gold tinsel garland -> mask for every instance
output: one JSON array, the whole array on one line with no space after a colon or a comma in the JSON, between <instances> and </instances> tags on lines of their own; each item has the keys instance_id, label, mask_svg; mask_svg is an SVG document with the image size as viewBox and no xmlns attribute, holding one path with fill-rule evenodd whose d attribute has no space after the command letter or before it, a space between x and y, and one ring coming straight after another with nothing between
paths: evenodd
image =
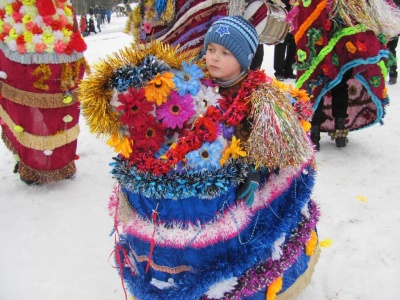
<instances>
[{"instance_id":1,"label":"gold tinsel garland","mask_svg":"<svg viewBox=\"0 0 400 300\"><path fill-rule=\"evenodd\" d=\"M43 108L53 108L66 107L72 105L78 101L78 90L74 89L72 92L72 101L68 103L63 102L64 93L57 93L53 94L39 93L29 92L18 89L0 80L0 92L3 97L14 103L32 107Z\"/></svg>"},{"instance_id":2,"label":"gold tinsel garland","mask_svg":"<svg viewBox=\"0 0 400 300\"><path fill-rule=\"evenodd\" d=\"M79 88L79 98L81 102L81 111L86 118L91 132L101 136L119 134L119 130L121 125L118 119L117 113L111 110L110 104L114 91L109 85L110 78L113 76L114 71L124 66L130 66L134 67L140 63L145 57L152 55L163 61L172 68L181 70L183 61L189 62L195 58L194 52L188 51L180 51L179 46L173 47L158 41L153 41L147 46L134 44L130 47L126 47L108 56L93 65L93 71L88 77L81 81Z\"/></svg>"},{"instance_id":3,"label":"gold tinsel garland","mask_svg":"<svg viewBox=\"0 0 400 300\"><path fill-rule=\"evenodd\" d=\"M4 109L0 105L0 117L13 133L16 138L20 144L28 148L39 150L52 150L59 147L63 146L76 140L79 134L79 124L77 124L71 128L64 131L60 131L53 135L43 136L36 135L28 133L24 131L20 132L15 131L16 125Z\"/></svg>"},{"instance_id":4,"label":"gold tinsel garland","mask_svg":"<svg viewBox=\"0 0 400 300\"><path fill-rule=\"evenodd\" d=\"M251 104L252 102L252 109L248 118L253 121L253 126L252 131L246 145L246 150L248 154L245 159L248 163L253 164L258 168L262 166L270 169L274 169L299 165L307 161L315 154L308 137L301 124L297 114L290 103L286 93L273 83L265 83L252 93Z\"/></svg>"}]
</instances>

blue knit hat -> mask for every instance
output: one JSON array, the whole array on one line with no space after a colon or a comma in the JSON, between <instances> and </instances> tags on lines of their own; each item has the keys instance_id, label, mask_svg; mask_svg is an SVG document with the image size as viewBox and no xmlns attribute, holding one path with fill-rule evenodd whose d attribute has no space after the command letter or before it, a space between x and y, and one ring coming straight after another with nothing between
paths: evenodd
<instances>
[{"instance_id":1,"label":"blue knit hat","mask_svg":"<svg viewBox=\"0 0 400 300\"><path fill-rule=\"evenodd\" d=\"M208 43L215 43L221 45L230 51L238 61L242 69L245 70L249 68L254 57L258 44L258 35L253 25L245 19L239 16L228 16L220 19L212 24L205 37L204 44L204 49L206 52Z\"/></svg>"}]
</instances>

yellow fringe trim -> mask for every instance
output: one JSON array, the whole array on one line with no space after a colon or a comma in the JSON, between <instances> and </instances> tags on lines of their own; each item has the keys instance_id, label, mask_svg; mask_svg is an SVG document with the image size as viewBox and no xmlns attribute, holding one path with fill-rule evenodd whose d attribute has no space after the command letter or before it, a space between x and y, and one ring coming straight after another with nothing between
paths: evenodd
<instances>
[{"instance_id":1,"label":"yellow fringe trim","mask_svg":"<svg viewBox=\"0 0 400 300\"><path fill-rule=\"evenodd\" d=\"M291 286L282 293L277 295L277 296L276 300L293 300L297 299L301 292L308 286L311 281L311 278L314 271L315 266L318 261L321 252L319 247L318 246L313 256L311 256L309 261L308 263L308 267L303 274L299 277L297 279Z\"/></svg>"},{"instance_id":2,"label":"yellow fringe trim","mask_svg":"<svg viewBox=\"0 0 400 300\"><path fill-rule=\"evenodd\" d=\"M0 94L6 99L15 103L27 106L39 108L53 108L66 107L71 105L78 101L78 89L73 90L72 93L73 101L67 104L63 103L63 98L64 94L60 93L50 94L29 92L14 88L6 83L0 81Z\"/></svg>"},{"instance_id":3,"label":"yellow fringe trim","mask_svg":"<svg viewBox=\"0 0 400 300\"><path fill-rule=\"evenodd\" d=\"M28 133L24 131L17 134L13 129L16 125L9 116L4 109L0 105L0 116L7 125L12 131L19 143L28 148L39 150L52 150L67 144L77 139L79 132L79 124L77 124L73 127L65 131L61 131L54 135L44 136L39 136Z\"/></svg>"}]
</instances>

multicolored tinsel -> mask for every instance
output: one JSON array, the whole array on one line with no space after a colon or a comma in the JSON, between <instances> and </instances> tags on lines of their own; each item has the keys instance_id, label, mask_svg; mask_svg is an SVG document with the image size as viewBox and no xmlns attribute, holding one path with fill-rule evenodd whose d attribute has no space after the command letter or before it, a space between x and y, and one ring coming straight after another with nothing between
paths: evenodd
<instances>
[{"instance_id":1,"label":"multicolored tinsel","mask_svg":"<svg viewBox=\"0 0 400 300\"><path fill-rule=\"evenodd\" d=\"M366 28L373 31L377 35L383 34L386 38L388 40L400 34L400 29L398 25L400 22L400 9L396 6L391 5L387 0L371 0L367 1L353 0L335 0L333 3L333 8L331 12L331 19L339 18L349 27L355 26L357 24L362 24Z\"/></svg>"},{"instance_id":2,"label":"multicolored tinsel","mask_svg":"<svg viewBox=\"0 0 400 300\"><path fill-rule=\"evenodd\" d=\"M247 165L234 160L230 163L228 163L221 168L214 171L208 170L199 173L193 170L183 170L174 172L167 175L154 175L150 173L137 170L136 166L131 166L129 161L116 157L115 162L111 164L113 167L112 174L125 188L131 192L142 195L147 198L166 199L182 199L197 196L201 199L212 199L226 192L229 188L237 186L245 180L249 171L250 167Z\"/></svg>"},{"instance_id":3,"label":"multicolored tinsel","mask_svg":"<svg viewBox=\"0 0 400 300\"><path fill-rule=\"evenodd\" d=\"M245 160L249 163L253 164L257 167L264 166L270 169L275 169L279 167L284 167L292 165L297 165L307 160L313 153L312 147L310 147L309 140L298 118L298 116L294 111L292 105L288 100L288 96L284 93L274 84L262 84L260 88L253 92L251 99L252 109L250 114L253 124L253 128L247 143L247 150L248 154Z\"/></svg>"}]
</instances>

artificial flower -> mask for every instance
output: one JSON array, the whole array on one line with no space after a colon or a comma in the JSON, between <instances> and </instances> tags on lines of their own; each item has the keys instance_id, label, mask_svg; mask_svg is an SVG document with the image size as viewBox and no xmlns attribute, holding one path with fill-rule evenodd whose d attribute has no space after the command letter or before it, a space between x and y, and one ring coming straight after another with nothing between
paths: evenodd
<instances>
[{"instance_id":1,"label":"artificial flower","mask_svg":"<svg viewBox=\"0 0 400 300\"><path fill-rule=\"evenodd\" d=\"M125 137L120 138L118 134L115 134L109 138L106 142L108 146L114 147L114 151L117 153L121 153L124 157L128 158L132 152L132 148L131 146L132 142L129 138Z\"/></svg>"},{"instance_id":2,"label":"artificial flower","mask_svg":"<svg viewBox=\"0 0 400 300\"><path fill-rule=\"evenodd\" d=\"M233 136L232 140L228 148L227 147L222 155L222 157L220 160L220 164L221 166L225 164L227 160L231 158L236 159L240 157L244 157L247 155L240 145L240 139L236 139L236 138L237 137Z\"/></svg>"},{"instance_id":3,"label":"artificial flower","mask_svg":"<svg viewBox=\"0 0 400 300\"><path fill-rule=\"evenodd\" d=\"M145 22L143 25L143 29L147 34L151 32L152 28L152 24L149 22Z\"/></svg>"},{"instance_id":4,"label":"artificial flower","mask_svg":"<svg viewBox=\"0 0 400 300\"><path fill-rule=\"evenodd\" d=\"M184 123L188 120L193 116L195 112L192 97L188 94L181 96L175 92L171 92L168 101L160 106L157 110L157 118L161 120L169 128L174 129L178 128L182 129Z\"/></svg>"},{"instance_id":5,"label":"artificial flower","mask_svg":"<svg viewBox=\"0 0 400 300\"><path fill-rule=\"evenodd\" d=\"M289 91L292 97L297 99L298 101L302 101L306 102L310 100L310 98L306 90L302 89L297 89L299 88L294 87L291 85L289 85Z\"/></svg>"},{"instance_id":6,"label":"artificial flower","mask_svg":"<svg viewBox=\"0 0 400 300\"><path fill-rule=\"evenodd\" d=\"M122 104L117 107L117 111L123 111L120 121L124 124L130 127L134 126L136 128L144 124L148 117L149 112L153 111L153 105L146 100L145 95L145 91L142 87L141 89L128 88L127 93L118 95L118 102Z\"/></svg>"},{"instance_id":7,"label":"artificial flower","mask_svg":"<svg viewBox=\"0 0 400 300\"><path fill-rule=\"evenodd\" d=\"M204 77L204 74L201 69L195 64L190 63L188 66L185 60L182 64L183 71L179 71L174 74L174 81L175 85L178 90L180 96L184 96L185 94L190 93L191 95L195 95L199 92L200 88L200 79Z\"/></svg>"},{"instance_id":8,"label":"artificial flower","mask_svg":"<svg viewBox=\"0 0 400 300\"><path fill-rule=\"evenodd\" d=\"M196 95L192 98L195 100L196 106L196 115L200 115L204 114L207 110L209 106L215 106L219 103L218 102L222 97L220 94L216 93L212 87L208 87L204 85L202 85L200 89Z\"/></svg>"},{"instance_id":9,"label":"artificial flower","mask_svg":"<svg viewBox=\"0 0 400 300\"><path fill-rule=\"evenodd\" d=\"M192 168L198 170L206 169L209 170L214 170L220 168L219 161L221 157L221 151L223 146L219 140L212 143L207 142L202 145L198 150L191 151L186 155L187 161L187 165Z\"/></svg>"},{"instance_id":10,"label":"artificial flower","mask_svg":"<svg viewBox=\"0 0 400 300\"><path fill-rule=\"evenodd\" d=\"M348 51L353 54L357 51L357 49L355 45L350 41L349 41L345 44L347 51Z\"/></svg>"},{"instance_id":11,"label":"artificial flower","mask_svg":"<svg viewBox=\"0 0 400 300\"><path fill-rule=\"evenodd\" d=\"M138 128L133 129L135 130L130 130L131 136L135 143L134 147L141 151L149 151L156 152L165 141L165 125L157 122L154 116L149 115L143 125Z\"/></svg>"},{"instance_id":12,"label":"artificial flower","mask_svg":"<svg viewBox=\"0 0 400 300\"><path fill-rule=\"evenodd\" d=\"M145 87L146 93L146 99L151 102L156 102L157 106L167 101L167 97L170 92L175 86L173 79L174 75L172 74L174 73L166 72L162 74L157 74L152 80L148 82L147 86Z\"/></svg>"},{"instance_id":13,"label":"artificial flower","mask_svg":"<svg viewBox=\"0 0 400 300\"><path fill-rule=\"evenodd\" d=\"M235 127L233 126L227 126L223 124L220 124L220 126L222 130L222 134L225 139L230 140L231 140L235 131Z\"/></svg>"}]
</instances>

